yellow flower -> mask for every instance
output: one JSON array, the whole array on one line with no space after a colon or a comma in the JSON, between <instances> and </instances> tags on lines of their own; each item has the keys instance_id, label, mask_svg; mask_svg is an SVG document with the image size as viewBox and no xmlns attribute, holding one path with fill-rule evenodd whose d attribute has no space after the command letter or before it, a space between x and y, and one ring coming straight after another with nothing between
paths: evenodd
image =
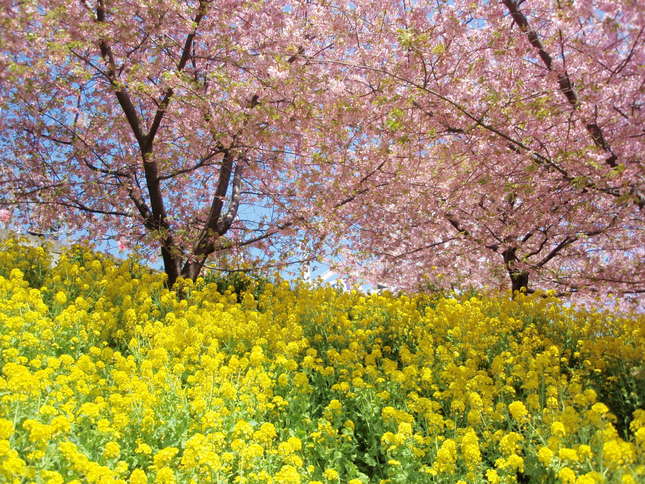
<instances>
[{"instance_id":1,"label":"yellow flower","mask_svg":"<svg viewBox=\"0 0 645 484\"><path fill-rule=\"evenodd\" d=\"M642 480L645 469L640 463L645 447L645 410L635 410L630 428L633 442L622 441L606 404L599 403L589 373L607 369L610 359L637 363L643 336L642 317L606 317L588 310L581 317L574 309L528 296L513 300L488 297L427 299L428 295L367 295L324 288L290 290L289 283L267 284L258 298L230 290L223 295L204 281L184 284L185 298L164 287L164 278L152 272L138 277L135 263L121 264L80 251L61 258L55 267L45 263L46 253L25 262L26 251L0 249L0 273L14 272L14 279L0 278L0 385L0 467L0 482L37 482L56 484L82 475L72 482L145 484L149 482L198 484L219 480L248 484L309 482L313 484L362 483L343 464L364 427L354 403L365 391L374 396L374 414L382 420L376 427L387 473L381 484L401 480L405 469L418 469L420 482L509 482L535 457L543 468L539 480L550 474L558 482L581 484ZM323 383L332 393L321 415L305 405L308 391ZM327 460L328 469L312 466L303 457L332 450L341 454ZM78 447L65 439L72 431L102 446ZM579 342L570 351L560 338L565 329ZM137 421L144 439L132 441L127 429ZM546 333L533 322L547 319L552 322ZM37 289L27 281L36 273L41 275ZM620 375L605 372L611 383L620 383ZM481 466L485 454L497 465ZM584 363L567 369L572 357ZM52 470L41 469L44 461L52 463ZM159 439L170 447L158 451ZM527 425L536 414L535 428Z\"/></svg>"},{"instance_id":2,"label":"yellow flower","mask_svg":"<svg viewBox=\"0 0 645 484\"><path fill-rule=\"evenodd\" d=\"M558 473L558 478L561 480L562 484L575 484L576 479L576 475L575 473L571 468L567 467L563 467Z\"/></svg>"},{"instance_id":3,"label":"yellow flower","mask_svg":"<svg viewBox=\"0 0 645 484\"><path fill-rule=\"evenodd\" d=\"M253 428L251 424L244 420L238 420L235 425L233 429L233 433L236 435L240 435L249 436L253 433Z\"/></svg>"},{"instance_id":4,"label":"yellow flower","mask_svg":"<svg viewBox=\"0 0 645 484\"><path fill-rule=\"evenodd\" d=\"M12 422L4 418L0 418L0 440L7 440L13 435L14 431L14 427Z\"/></svg>"},{"instance_id":5,"label":"yellow flower","mask_svg":"<svg viewBox=\"0 0 645 484\"><path fill-rule=\"evenodd\" d=\"M479 444L479 440L475 432L472 429L463 436L461 443L462 454L467 468L471 470L478 466L481 462L481 454Z\"/></svg>"},{"instance_id":6,"label":"yellow flower","mask_svg":"<svg viewBox=\"0 0 645 484\"><path fill-rule=\"evenodd\" d=\"M283 465L275 476L275 481L286 484L300 484L302 478L296 468L290 465Z\"/></svg>"},{"instance_id":7,"label":"yellow flower","mask_svg":"<svg viewBox=\"0 0 645 484\"><path fill-rule=\"evenodd\" d=\"M52 419L51 424L54 430L54 434L59 434L66 433L70 432L71 428L71 422L67 417L63 416L57 416Z\"/></svg>"},{"instance_id":8,"label":"yellow flower","mask_svg":"<svg viewBox=\"0 0 645 484\"><path fill-rule=\"evenodd\" d=\"M144 471L140 469L135 469L131 474L129 480L129 484L147 484L148 480L146 475Z\"/></svg>"},{"instance_id":9,"label":"yellow flower","mask_svg":"<svg viewBox=\"0 0 645 484\"><path fill-rule=\"evenodd\" d=\"M243 448L245 447L245 442L241 439L233 439L230 445L231 449L238 452Z\"/></svg>"},{"instance_id":10,"label":"yellow flower","mask_svg":"<svg viewBox=\"0 0 645 484\"><path fill-rule=\"evenodd\" d=\"M258 444L253 443L245 448L243 452L243 455L247 458L254 458L261 457L264 453L264 448Z\"/></svg>"},{"instance_id":11,"label":"yellow flower","mask_svg":"<svg viewBox=\"0 0 645 484\"><path fill-rule=\"evenodd\" d=\"M49 441L54 433L55 429L54 427L47 424L42 423L32 419L27 419L22 423L23 428L29 432L29 440L35 444L43 444Z\"/></svg>"},{"instance_id":12,"label":"yellow flower","mask_svg":"<svg viewBox=\"0 0 645 484\"><path fill-rule=\"evenodd\" d=\"M516 454L512 454L506 459L506 463L505 467L509 467L516 471L523 473L524 471L524 459Z\"/></svg>"},{"instance_id":13,"label":"yellow flower","mask_svg":"<svg viewBox=\"0 0 645 484\"><path fill-rule=\"evenodd\" d=\"M502 481L501 480L496 470L490 469L489 468L486 472L486 477L489 483L492 484L498 484Z\"/></svg>"},{"instance_id":14,"label":"yellow flower","mask_svg":"<svg viewBox=\"0 0 645 484\"><path fill-rule=\"evenodd\" d=\"M554 454L552 450L550 448L542 446L539 450L537 455L540 462L546 466L548 466L551 462Z\"/></svg>"},{"instance_id":15,"label":"yellow flower","mask_svg":"<svg viewBox=\"0 0 645 484\"><path fill-rule=\"evenodd\" d=\"M175 457L179 450L174 447L166 447L166 448L159 450L155 455L153 459L154 465L159 471L171 461Z\"/></svg>"},{"instance_id":16,"label":"yellow flower","mask_svg":"<svg viewBox=\"0 0 645 484\"><path fill-rule=\"evenodd\" d=\"M558 456L560 459L572 462L578 462L578 455L575 449L565 447L558 450Z\"/></svg>"},{"instance_id":17,"label":"yellow flower","mask_svg":"<svg viewBox=\"0 0 645 484\"><path fill-rule=\"evenodd\" d=\"M433 465L434 470L439 473L452 474L455 470L457 449L455 441L451 439L446 439L442 444L437 453L436 459Z\"/></svg>"},{"instance_id":18,"label":"yellow flower","mask_svg":"<svg viewBox=\"0 0 645 484\"><path fill-rule=\"evenodd\" d=\"M523 402L515 401L508 405L509 412L516 421L521 422L525 421L528 414L528 411L525 406Z\"/></svg>"},{"instance_id":19,"label":"yellow flower","mask_svg":"<svg viewBox=\"0 0 645 484\"><path fill-rule=\"evenodd\" d=\"M150 455L152 454L152 450L150 446L148 444L144 443L139 443L137 447L135 448L135 452L138 453L146 455Z\"/></svg>"},{"instance_id":20,"label":"yellow flower","mask_svg":"<svg viewBox=\"0 0 645 484\"><path fill-rule=\"evenodd\" d=\"M263 351L262 347L256 345L252 349L249 359L252 365L257 366L262 363L266 359L264 354Z\"/></svg>"},{"instance_id":21,"label":"yellow flower","mask_svg":"<svg viewBox=\"0 0 645 484\"><path fill-rule=\"evenodd\" d=\"M302 441L297 437L292 436L288 438L287 442L293 452L298 451L302 449Z\"/></svg>"},{"instance_id":22,"label":"yellow flower","mask_svg":"<svg viewBox=\"0 0 645 484\"><path fill-rule=\"evenodd\" d=\"M499 446L501 451L503 455L507 456L519 452L519 442L523 439L522 435L515 432L510 432L501 438Z\"/></svg>"},{"instance_id":23,"label":"yellow flower","mask_svg":"<svg viewBox=\"0 0 645 484\"><path fill-rule=\"evenodd\" d=\"M413 432L411 423L405 422L400 422L398 425L398 433L405 436L411 436Z\"/></svg>"},{"instance_id":24,"label":"yellow flower","mask_svg":"<svg viewBox=\"0 0 645 484\"><path fill-rule=\"evenodd\" d=\"M548 396L546 400L546 404L547 408L555 409L558 408L559 404L557 399L555 397L551 396Z\"/></svg>"},{"instance_id":25,"label":"yellow flower","mask_svg":"<svg viewBox=\"0 0 645 484\"><path fill-rule=\"evenodd\" d=\"M127 472L129 468L129 464L125 461L123 460L119 460L114 467L114 471L119 474L123 475Z\"/></svg>"},{"instance_id":26,"label":"yellow flower","mask_svg":"<svg viewBox=\"0 0 645 484\"><path fill-rule=\"evenodd\" d=\"M635 458L634 454L633 445L620 439L614 439L604 443L603 448L603 460L606 466L610 468L617 468L624 465L633 463Z\"/></svg>"},{"instance_id":27,"label":"yellow flower","mask_svg":"<svg viewBox=\"0 0 645 484\"><path fill-rule=\"evenodd\" d=\"M168 467L162 467L157 471L156 478L156 484L175 484L176 482L175 476L173 470Z\"/></svg>"},{"instance_id":28,"label":"yellow flower","mask_svg":"<svg viewBox=\"0 0 645 484\"><path fill-rule=\"evenodd\" d=\"M575 484L596 484L604 482L605 480L602 475L596 472L590 472L585 474L581 475L576 478Z\"/></svg>"},{"instance_id":29,"label":"yellow flower","mask_svg":"<svg viewBox=\"0 0 645 484\"><path fill-rule=\"evenodd\" d=\"M597 393L592 389L587 389L583 392L588 404L589 403L593 403L596 401L597 397Z\"/></svg>"},{"instance_id":30,"label":"yellow flower","mask_svg":"<svg viewBox=\"0 0 645 484\"><path fill-rule=\"evenodd\" d=\"M634 433L635 440L638 445L643 447L644 449L645 447L645 427L639 427Z\"/></svg>"},{"instance_id":31,"label":"yellow flower","mask_svg":"<svg viewBox=\"0 0 645 484\"><path fill-rule=\"evenodd\" d=\"M599 403L595 403L591 408L591 411L601 416L602 416L609 412L609 411L608 407L604 404L600 402L597 402Z\"/></svg>"},{"instance_id":32,"label":"yellow flower","mask_svg":"<svg viewBox=\"0 0 645 484\"><path fill-rule=\"evenodd\" d=\"M259 429L253 433L253 439L266 444L270 443L273 439L277 437L275 426L271 423L266 422L262 424Z\"/></svg>"},{"instance_id":33,"label":"yellow flower","mask_svg":"<svg viewBox=\"0 0 645 484\"><path fill-rule=\"evenodd\" d=\"M634 432L641 428L645 428L645 410L641 409L636 409L633 414L633 419L630 425L630 429Z\"/></svg>"},{"instance_id":34,"label":"yellow flower","mask_svg":"<svg viewBox=\"0 0 645 484\"><path fill-rule=\"evenodd\" d=\"M303 372L299 372L297 373L296 373L293 379L293 384L297 387L302 391L308 392L309 388L310 388L309 384L309 380L307 374Z\"/></svg>"},{"instance_id":35,"label":"yellow flower","mask_svg":"<svg viewBox=\"0 0 645 484\"><path fill-rule=\"evenodd\" d=\"M565 427L563 423L558 421L556 421L551 424L551 433L556 436L560 437L564 437L566 435L566 431Z\"/></svg>"},{"instance_id":36,"label":"yellow flower","mask_svg":"<svg viewBox=\"0 0 645 484\"><path fill-rule=\"evenodd\" d=\"M339 479L339 474L336 470L327 468L323 473L323 475L327 480L334 481Z\"/></svg>"},{"instance_id":37,"label":"yellow flower","mask_svg":"<svg viewBox=\"0 0 645 484\"><path fill-rule=\"evenodd\" d=\"M62 484L65 482L63 476L59 473L55 471L43 471L41 475L42 479L46 479L45 482L47 484Z\"/></svg>"},{"instance_id":38,"label":"yellow flower","mask_svg":"<svg viewBox=\"0 0 645 484\"><path fill-rule=\"evenodd\" d=\"M582 444L577 447L577 454L581 459L591 458L593 454L592 450L590 446L585 444Z\"/></svg>"},{"instance_id":39,"label":"yellow flower","mask_svg":"<svg viewBox=\"0 0 645 484\"><path fill-rule=\"evenodd\" d=\"M109 459L113 459L119 457L121 450L120 452L120 447L118 443L116 442L111 441L106 444L104 448L103 454L105 458Z\"/></svg>"},{"instance_id":40,"label":"yellow flower","mask_svg":"<svg viewBox=\"0 0 645 484\"><path fill-rule=\"evenodd\" d=\"M91 402L87 402L80 406L79 415L88 416L86 417L94 418L99 416L101 411L101 407L95 403Z\"/></svg>"},{"instance_id":41,"label":"yellow flower","mask_svg":"<svg viewBox=\"0 0 645 484\"><path fill-rule=\"evenodd\" d=\"M342 404L339 400L335 399L332 399L325 409L325 415L326 417L331 419L334 414L338 414L342 412L342 408L343 408Z\"/></svg>"}]
</instances>

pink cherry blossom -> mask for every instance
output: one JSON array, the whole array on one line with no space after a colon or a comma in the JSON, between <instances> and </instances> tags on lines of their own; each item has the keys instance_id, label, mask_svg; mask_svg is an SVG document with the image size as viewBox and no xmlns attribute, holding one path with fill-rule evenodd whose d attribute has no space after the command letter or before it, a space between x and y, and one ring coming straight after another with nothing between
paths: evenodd
<instances>
[{"instance_id":1,"label":"pink cherry blossom","mask_svg":"<svg viewBox=\"0 0 645 484\"><path fill-rule=\"evenodd\" d=\"M0 222L7 224L11 219L11 212L7 209L0 209Z\"/></svg>"},{"instance_id":2,"label":"pink cherry blossom","mask_svg":"<svg viewBox=\"0 0 645 484\"><path fill-rule=\"evenodd\" d=\"M352 156L353 137L361 130L354 113L346 109L352 102L337 97L330 103L327 83L347 76L340 66L325 61L350 56L341 43L335 43L340 12L310 2L275 0L249 2L90 0L86 1L38 0L29 3L1 1L0 19L3 31L0 49L0 132L6 141L0 156L4 201L28 204L31 224L46 227L60 217L72 229L92 237L126 232L129 239L161 252L170 285L180 276L196 278L208 258L238 248L261 247L269 261L276 259L285 264L297 259L303 237L308 248L323 236L310 219L322 220L326 211L350 202L356 181L343 166ZM372 168L368 162L350 171L365 174ZM327 196L339 190L345 198L334 199Z\"/></svg>"},{"instance_id":3,"label":"pink cherry blossom","mask_svg":"<svg viewBox=\"0 0 645 484\"><path fill-rule=\"evenodd\" d=\"M465 286L522 289L553 289L560 294L577 296L613 293L638 296L645 293L642 249L645 245L643 214L645 207L643 76L645 18L638 2L558 2L504 0L496 3L455 0L432 2L384 2L363 1L346 10L348 20L344 38L356 56L341 65L364 76L363 96L371 96L371 123L374 154L387 164L378 180L386 186L338 214L339 223L352 227L343 243L362 254L343 259L343 270L356 271L403 288Z\"/></svg>"},{"instance_id":4,"label":"pink cherry blossom","mask_svg":"<svg viewBox=\"0 0 645 484\"><path fill-rule=\"evenodd\" d=\"M0 2L3 36L0 51L0 133L6 142L0 152L2 204L23 204L30 223L48 228L55 219L93 236L118 235L161 253L170 285L180 276L196 278L207 259L256 247L273 263L288 264L307 252L329 254L346 273L398 287L549 289L575 296L613 293L638 296L644 293L645 204L643 71L645 19L639 2L587 0L581 2L444 0L404 2L391 0L239 2L117 0Z\"/></svg>"}]
</instances>

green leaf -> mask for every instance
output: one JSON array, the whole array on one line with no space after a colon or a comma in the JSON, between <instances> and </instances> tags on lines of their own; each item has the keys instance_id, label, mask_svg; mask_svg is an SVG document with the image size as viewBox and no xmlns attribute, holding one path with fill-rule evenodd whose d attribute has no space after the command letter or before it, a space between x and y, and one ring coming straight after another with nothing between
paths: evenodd
<instances>
[{"instance_id":1,"label":"green leaf","mask_svg":"<svg viewBox=\"0 0 645 484\"><path fill-rule=\"evenodd\" d=\"M442 45L441 43L436 45L432 48L431 52L436 55L440 55L444 53L446 50L446 48L443 43Z\"/></svg>"}]
</instances>

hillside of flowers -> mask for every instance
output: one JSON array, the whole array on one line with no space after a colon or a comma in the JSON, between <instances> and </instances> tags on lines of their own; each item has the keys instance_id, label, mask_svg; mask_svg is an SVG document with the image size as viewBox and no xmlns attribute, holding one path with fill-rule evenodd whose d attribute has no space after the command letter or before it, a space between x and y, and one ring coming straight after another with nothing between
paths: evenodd
<instances>
[{"instance_id":1,"label":"hillside of flowers","mask_svg":"<svg viewBox=\"0 0 645 484\"><path fill-rule=\"evenodd\" d=\"M164 288L164 277L130 261L120 262L76 246L53 261L49 251L10 241L0 243L0 481L12 483L351 483L633 483L645 480L645 318L641 315L623 315L572 309L547 296L443 298L431 295L373 295L281 282L259 286L251 281L247 292L218 291L215 283L184 281L180 296Z\"/></svg>"}]
</instances>

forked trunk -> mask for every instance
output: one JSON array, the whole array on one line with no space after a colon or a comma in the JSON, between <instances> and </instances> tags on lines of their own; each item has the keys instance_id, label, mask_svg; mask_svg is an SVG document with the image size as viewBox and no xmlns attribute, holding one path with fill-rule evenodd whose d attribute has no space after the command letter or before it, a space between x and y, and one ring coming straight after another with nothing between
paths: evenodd
<instances>
[{"instance_id":1,"label":"forked trunk","mask_svg":"<svg viewBox=\"0 0 645 484\"><path fill-rule=\"evenodd\" d=\"M204 256L201 261L186 262L183 267L181 273L181 277L188 279L191 279L194 283L199 276L203 267L206 257Z\"/></svg>"}]
</instances>

